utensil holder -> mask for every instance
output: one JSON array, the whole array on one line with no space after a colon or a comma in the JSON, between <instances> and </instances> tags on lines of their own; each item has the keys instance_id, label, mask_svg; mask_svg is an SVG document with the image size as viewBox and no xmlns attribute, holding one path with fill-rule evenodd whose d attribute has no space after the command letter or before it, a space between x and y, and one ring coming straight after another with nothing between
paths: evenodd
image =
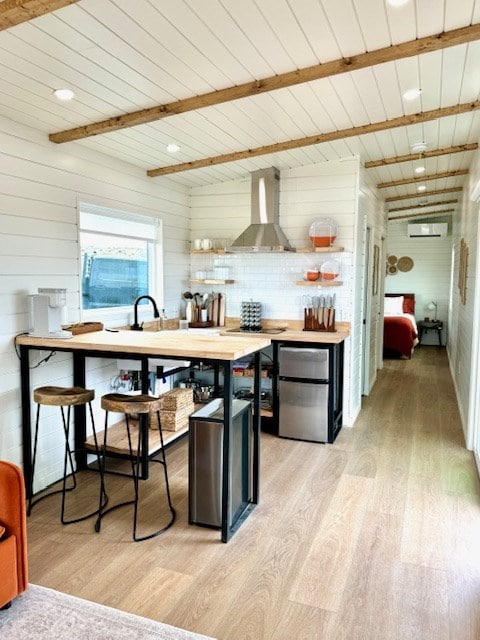
<instances>
[{"instance_id":1,"label":"utensil holder","mask_svg":"<svg viewBox=\"0 0 480 640\"><path fill-rule=\"evenodd\" d=\"M335 309L332 307L304 307L304 331L335 332Z\"/></svg>"}]
</instances>

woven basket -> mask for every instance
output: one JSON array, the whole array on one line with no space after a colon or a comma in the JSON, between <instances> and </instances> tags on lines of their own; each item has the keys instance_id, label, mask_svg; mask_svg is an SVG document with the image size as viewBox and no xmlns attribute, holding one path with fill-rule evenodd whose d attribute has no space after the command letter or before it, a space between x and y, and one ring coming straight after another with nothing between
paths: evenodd
<instances>
[{"instance_id":1,"label":"woven basket","mask_svg":"<svg viewBox=\"0 0 480 640\"><path fill-rule=\"evenodd\" d=\"M195 407L192 401L192 403L174 411L160 410L160 418L163 429L167 431L176 431L188 426L189 416L195 411Z\"/></svg>"},{"instance_id":2,"label":"woven basket","mask_svg":"<svg viewBox=\"0 0 480 640\"><path fill-rule=\"evenodd\" d=\"M160 396L161 402L161 410L170 411L174 411L193 404L193 388L182 389L178 388L165 393Z\"/></svg>"}]
</instances>

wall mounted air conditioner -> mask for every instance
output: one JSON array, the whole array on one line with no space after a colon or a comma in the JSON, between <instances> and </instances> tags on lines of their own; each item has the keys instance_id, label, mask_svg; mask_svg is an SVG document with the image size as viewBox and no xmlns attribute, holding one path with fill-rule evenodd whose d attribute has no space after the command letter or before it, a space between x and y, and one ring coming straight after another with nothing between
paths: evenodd
<instances>
[{"instance_id":1,"label":"wall mounted air conditioner","mask_svg":"<svg viewBox=\"0 0 480 640\"><path fill-rule=\"evenodd\" d=\"M412 238L415 237L443 237L447 236L448 227L448 223L420 223L418 224L408 224L408 236Z\"/></svg>"}]
</instances>

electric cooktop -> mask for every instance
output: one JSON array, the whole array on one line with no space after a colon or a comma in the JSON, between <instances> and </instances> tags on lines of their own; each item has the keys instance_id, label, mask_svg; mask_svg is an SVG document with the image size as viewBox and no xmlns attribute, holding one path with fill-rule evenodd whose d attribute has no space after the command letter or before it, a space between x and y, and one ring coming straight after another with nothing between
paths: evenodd
<instances>
[{"instance_id":1,"label":"electric cooktop","mask_svg":"<svg viewBox=\"0 0 480 640\"><path fill-rule=\"evenodd\" d=\"M257 329L237 327L235 328L227 329L227 332L240 333L247 333L252 334L256 333L273 334L278 334L283 332L287 329L283 327L257 328Z\"/></svg>"}]
</instances>

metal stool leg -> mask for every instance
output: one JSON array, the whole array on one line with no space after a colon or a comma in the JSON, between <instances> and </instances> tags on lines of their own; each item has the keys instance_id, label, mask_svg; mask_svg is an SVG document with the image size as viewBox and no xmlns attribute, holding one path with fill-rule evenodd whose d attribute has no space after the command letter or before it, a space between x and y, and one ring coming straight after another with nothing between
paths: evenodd
<instances>
[{"instance_id":1,"label":"metal stool leg","mask_svg":"<svg viewBox=\"0 0 480 640\"><path fill-rule=\"evenodd\" d=\"M176 512L172 505L168 475L164 443L160 417L160 412L156 413L158 424L161 448L159 452L162 456L161 460L155 459L152 460L159 463L163 466L166 492L168 504L171 515L169 522L165 526L151 534L141 537L137 536L137 515L138 511L137 507L137 503L135 503L133 538L136 541L143 541L158 536L172 526L176 518ZM139 435L137 451L137 470L135 494L136 502L138 501L138 472L140 467L141 457L141 431L139 428Z\"/></svg>"},{"instance_id":2,"label":"metal stool leg","mask_svg":"<svg viewBox=\"0 0 480 640\"><path fill-rule=\"evenodd\" d=\"M66 449L64 463L64 472L62 498L61 513L61 520L62 524L71 524L83 521L97 514L98 509L83 516L69 520L65 519L65 504L66 492L71 490L76 487L76 474L73 465L72 455L69 442L71 419L71 407L68 406L66 423L65 420L63 407L61 407L65 433L66 443ZM104 508L109 500L105 490L103 471L99 465L100 481L100 498L101 504L99 509ZM90 402L88 403L94 439L95 449L98 463L100 459L100 455L93 416L93 411ZM67 451L71 470L71 474L74 480L73 487L66 489L67 471Z\"/></svg>"},{"instance_id":3,"label":"metal stool leg","mask_svg":"<svg viewBox=\"0 0 480 640\"><path fill-rule=\"evenodd\" d=\"M100 532L102 518L108 513L121 507L133 504L135 509L138 499L138 482L134 485L135 489L135 495L134 500L126 501L112 506L108 509L105 510L106 503L102 504L102 493L100 493L98 516L94 527L96 532ZM105 413L105 420L103 442L100 466L101 470L101 475L104 481L106 470L107 433L108 429L108 410ZM133 452L128 415L126 414L127 435L129 444L129 456L132 469L132 477L135 483L135 460Z\"/></svg>"},{"instance_id":4,"label":"metal stool leg","mask_svg":"<svg viewBox=\"0 0 480 640\"><path fill-rule=\"evenodd\" d=\"M137 443L134 452L134 445L132 436L130 416L125 413L125 422L126 426L130 461L132 470L131 477L133 481L134 497L132 500L126 501L113 506L106 510L99 506L98 517L95 526L95 531L99 532L101 528L101 519L108 513L121 507L133 504L133 516L132 537L134 541L143 541L158 536L172 526L176 517L176 513L173 507L172 503L167 471L163 437L161 429L160 417L159 412L157 416L159 426L162 460L153 460L163 465L166 490L168 505L171 513L171 517L168 523L163 527L150 534L143 536L137 535L139 504L140 496L139 485L142 461L142 427L139 426ZM105 462L107 442L108 410L105 416L105 425L102 456L101 458L102 470L105 474ZM147 424L144 428L149 428Z\"/></svg>"},{"instance_id":5,"label":"metal stool leg","mask_svg":"<svg viewBox=\"0 0 480 640\"><path fill-rule=\"evenodd\" d=\"M166 456L163 437L163 430L161 424L160 414L161 413L157 412L157 417L159 428L160 439L162 456L162 461L159 462L163 465L166 489L169 507L173 515L173 519L169 526L172 525L176 515L171 499L170 488L169 484L167 467Z\"/></svg>"},{"instance_id":6,"label":"metal stool leg","mask_svg":"<svg viewBox=\"0 0 480 640\"><path fill-rule=\"evenodd\" d=\"M62 519L63 517L63 506L65 498L65 492L74 490L76 487L76 478L74 470L72 456L67 436L67 424L64 415L63 407L61 407L62 421L66 442L64 457L64 469L62 483L62 488L45 494L33 500L33 483L37 454L39 428L40 412L41 405L39 403L37 406L34 442L34 446L32 462L32 485L30 489L30 494L28 504L27 515L30 516L33 506L45 498L62 493ZM66 477L67 459L70 463L70 467L72 471L73 482L73 486L66 488Z\"/></svg>"}]
</instances>

